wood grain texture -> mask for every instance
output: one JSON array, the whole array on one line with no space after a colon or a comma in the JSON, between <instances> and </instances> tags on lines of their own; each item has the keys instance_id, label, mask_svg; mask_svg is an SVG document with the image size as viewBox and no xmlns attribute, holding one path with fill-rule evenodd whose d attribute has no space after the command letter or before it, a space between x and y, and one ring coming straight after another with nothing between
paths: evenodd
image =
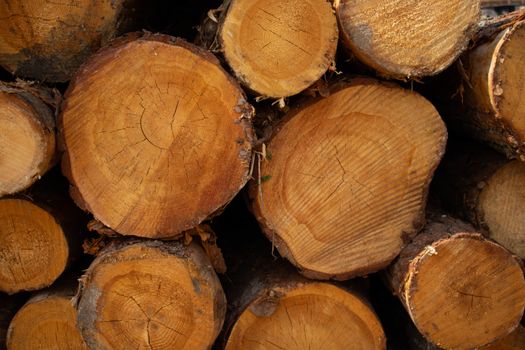
<instances>
[{"instance_id":1,"label":"wood grain texture","mask_svg":"<svg viewBox=\"0 0 525 350\"><path fill-rule=\"evenodd\" d=\"M485 239L470 226L446 216L434 217L422 233L402 251L399 258L389 270L389 280L392 288L399 297L419 330L428 340L444 349L468 349L477 348L504 337L518 326L525 308L525 282L521 262L508 251L494 242Z\"/></svg>"},{"instance_id":2,"label":"wood grain texture","mask_svg":"<svg viewBox=\"0 0 525 350\"><path fill-rule=\"evenodd\" d=\"M525 87L525 72L521 64L525 59L525 10L506 17L499 29L489 22L480 35L481 44L473 50L462 60L465 66L467 81L463 83L465 91L464 96L467 113L455 116L462 127L474 137L485 141L511 158L519 158L525 162L525 104L522 97Z\"/></svg>"},{"instance_id":3,"label":"wood grain texture","mask_svg":"<svg viewBox=\"0 0 525 350\"><path fill-rule=\"evenodd\" d=\"M179 242L163 243L157 241L129 242L109 246L96 258L81 281L81 291L78 307L78 325L88 346L93 349L189 349L193 350L210 349L223 324L226 306L225 298L219 281L207 257L201 247L194 243L186 246Z\"/></svg>"},{"instance_id":4,"label":"wood grain texture","mask_svg":"<svg viewBox=\"0 0 525 350\"><path fill-rule=\"evenodd\" d=\"M386 349L386 340L380 323L372 308L357 295L341 288L328 283L309 281L298 283L281 281L280 284L268 285L261 289L256 297L248 304L235 323L229 336L225 349L229 350L246 349L266 349L270 348L295 350L306 349L348 349L357 348L365 350Z\"/></svg>"},{"instance_id":5,"label":"wood grain texture","mask_svg":"<svg viewBox=\"0 0 525 350\"><path fill-rule=\"evenodd\" d=\"M96 219L120 234L149 237L168 238L177 236L183 231L197 225L231 200L248 180L250 167L252 140L251 116L254 110L246 101L240 88L221 67L213 55L181 40L162 35L136 33L119 40L96 55L82 69L68 90L61 117L61 127L66 151L62 166L72 185L72 193L78 204L93 213Z\"/></svg>"},{"instance_id":6,"label":"wood grain texture","mask_svg":"<svg viewBox=\"0 0 525 350\"><path fill-rule=\"evenodd\" d=\"M47 290L39 293L32 297L17 313L11 322L8 332L6 345L8 350L42 349L53 349L86 350L88 349L82 338L77 326L77 312L73 305L72 301L75 290L71 289L66 291L62 290Z\"/></svg>"},{"instance_id":7,"label":"wood grain texture","mask_svg":"<svg viewBox=\"0 0 525 350\"><path fill-rule=\"evenodd\" d=\"M399 252L407 239L416 233L423 225L422 213L430 180L443 154L447 136L445 126L433 106L421 96L393 85L385 84L369 79L356 79L334 87L329 97L315 99L292 110L275 132L267 147L267 153L272 156L261 163L260 178L265 179L259 188L256 182L252 182L251 195L254 200L254 211L266 234L282 254L309 276L343 279L376 271L386 266Z\"/></svg>"},{"instance_id":8,"label":"wood grain texture","mask_svg":"<svg viewBox=\"0 0 525 350\"><path fill-rule=\"evenodd\" d=\"M0 199L0 290L10 294L26 290L37 290L51 285L65 269L68 262L70 251L66 234L63 229L51 214L28 200L20 199Z\"/></svg>"},{"instance_id":9,"label":"wood grain texture","mask_svg":"<svg viewBox=\"0 0 525 350\"><path fill-rule=\"evenodd\" d=\"M0 197L22 191L30 186L56 163L55 108L51 104L49 99L53 99L50 91L40 88L36 88L22 84L6 84L0 83Z\"/></svg>"},{"instance_id":10,"label":"wood grain texture","mask_svg":"<svg viewBox=\"0 0 525 350\"><path fill-rule=\"evenodd\" d=\"M480 15L480 0L450 0L444 1L426 0L422 1L402 0L336 0L334 4L339 22L342 43L361 61L386 76L400 79L415 78L437 74L452 64L466 47L476 30Z\"/></svg>"},{"instance_id":11,"label":"wood grain texture","mask_svg":"<svg viewBox=\"0 0 525 350\"><path fill-rule=\"evenodd\" d=\"M0 65L15 75L42 81L60 82L69 80L78 67L94 52L106 43L118 33L118 27L125 22L121 17L125 5L131 1L119 0L114 1L106 0L72 0L58 1L36 0L17 0L15 1L1 1L0 6Z\"/></svg>"},{"instance_id":12,"label":"wood grain texture","mask_svg":"<svg viewBox=\"0 0 525 350\"><path fill-rule=\"evenodd\" d=\"M524 205L525 195L523 184L525 180L525 164L518 160L508 160L502 155L490 149L476 144L464 143L455 145L444 159L435 182L435 193L439 195L442 204L446 209L471 223L481 232L505 247L523 259L525 255L525 218L522 209Z\"/></svg>"},{"instance_id":13,"label":"wood grain texture","mask_svg":"<svg viewBox=\"0 0 525 350\"><path fill-rule=\"evenodd\" d=\"M221 25L219 36L224 56L240 81L246 86L258 94L269 97L282 97L297 94L318 80L334 62L338 36L337 22L330 3L325 0L308 0L304 1L294 0L233 0L228 4L227 12Z\"/></svg>"}]
</instances>

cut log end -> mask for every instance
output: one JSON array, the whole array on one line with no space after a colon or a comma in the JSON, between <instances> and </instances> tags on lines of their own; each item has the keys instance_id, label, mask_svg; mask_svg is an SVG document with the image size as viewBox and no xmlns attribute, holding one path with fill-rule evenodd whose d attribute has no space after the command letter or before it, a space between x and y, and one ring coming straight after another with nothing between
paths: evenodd
<instances>
[{"instance_id":1,"label":"cut log end","mask_svg":"<svg viewBox=\"0 0 525 350\"><path fill-rule=\"evenodd\" d=\"M243 311L233 327L226 346L226 350L245 349L259 347L268 347L282 349L350 349L356 348L370 350L386 349L386 339L381 326L377 317L368 305L351 293L329 284L321 283L298 284L293 287L277 287L272 289L268 295L255 300Z\"/></svg>"},{"instance_id":2,"label":"cut log end","mask_svg":"<svg viewBox=\"0 0 525 350\"><path fill-rule=\"evenodd\" d=\"M427 0L414 2L410 0L393 0L378 2L362 0L336 0L335 5L344 45L361 61L387 76L401 79L422 77L439 73L451 64L463 51L476 30L480 16L480 0L449 0L443 1Z\"/></svg>"},{"instance_id":3,"label":"cut log end","mask_svg":"<svg viewBox=\"0 0 525 350\"><path fill-rule=\"evenodd\" d=\"M319 79L333 63L337 46L338 32L337 22L329 2L324 0L291 1L287 0L233 0L230 5L220 33L220 37L225 57L239 79L250 89L264 96L279 98L296 94L305 89Z\"/></svg>"},{"instance_id":4,"label":"cut log end","mask_svg":"<svg viewBox=\"0 0 525 350\"><path fill-rule=\"evenodd\" d=\"M519 325L525 306L525 282L522 269L515 257L502 247L475 234L456 234L449 238L441 239L429 245L412 261L403 286L402 299L417 327L430 341L446 349L471 349L487 344L506 335Z\"/></svg>"},{"instance_id":5,"label":"cut log end","mask_svg":"<svg viewBox=\"0 0 525 350\"><path fill-rule=\"evenodd\" d=\"M519 161L513 161L500 168L484 185L479 198L478 209L481 213L483 220L482 224L488 228L490 237L508 249L522 258L525 258L525 214L523 210L525 195L525 190L522 185L525 183L525 164Z\"/></svg>"},{"instance_id":6,"label":"cut log end","mask_svg":"<svg viewBox=\"0 0 525 350\"><path fill-rule=\"evenodd\" d=\"M224 320L225 306L225 299L221 286L202 249L194 244L186 247L178 243L163 245L159 242L145 242L128 245L123 248L102 253L94 262L83 279L83 287L79 303L79 327L87 344L92 348L101 349L125 349L138 348L173 349L203 349L210 348L219 332Z\"/></svg>"},{"instance_id":7,"label":"cut log end","mask_svg":"<svg viewBox=\"0 0 525 350\"><path fill-rule=\"evenodd\" d=\"M49 116L38 115L44 110L34 108L30 102L22 98L18 93L0 92L0 196L16 193L27 188L51 167L55 158L55 132L51 111L48 111Z\"/></svg>"},{"instance_id":8,"label":"cut log end","mask_svg":"<svg viewBox=\"0 0 525 350\"><path fill-rule=\"evenodd\" d=\"M65 269L69 256L68 243L64 232L53 216L43 209L29 201L20 199L1 199L0 204L0 251L0 290L10 294L26 290L36 290L51 285Z\"/></svg>"},{"instance_id":9,"label":"cut log end","mask_svg":"<svg viewBox=\"0 0 525 350\"><path fill-rule=\"evenodd\" d=\"M0 64L14 75L45 81L61 82L69 80L74 72L89 55L115 35L123 0L109 1L78 0L73 3L67 2L54 2L17 0L0 3L0 12L3 18L0 22L0 36L3 40L0 44Z\"/></svg>"},{"instance_id":10,"label":"cut log end","mask_svg":"<svg viewBox=\"0 0 525 350\"><path fill-rule=\"evenodd\" d=\"M72 304L70 296L51 295L46 297L36 297L21 308L13 319L9 327L6 346L8 350L41 349L71 349L82 350L87 348L76 326L77 313Z\"/></svg>"},{"instance_id":11,"label":"cut log end","mask_svg":"<svg viewBox=\"0 0 525 350\"><path fill-rule=\"evenodd\" d=\"M251 192L255 200L254 210L266 233L282 254L309 275L319 278L335 277L341 279L376 271L386 266L399 253L408 237L416 233L423 226L422 214L431 177L442 156L447 136L444 125L435 109L423 98L407 90L365 79L357 79L324 99L320 99L291 113L270 141L267 149L272 159L262 161L260 178L266 179L259 188L254 181Z\"/></svg>"},{"instance_id":12,"label":"cut log end","mask_svg":"<svg viewBox=\"0 0 525 350\"><path fill-rule=\"evenodd\" d=\"M212 55L181 40L166 36L147 34L132 34L95 55L71 84L63 111L61 125L68 154L63 165L68 176L83 200L83 206L90 210L98 220L119 233L146 237L171 238L196 225L227 203L248 181L251 155L252 130L250 120L252 112L240 88L224 71Z\"/></svg>"},{"instance_id":13,"label":"cut log end","mask_svg":"<svg viewBox=\"0 0 525 350\"><path fill-rule=\"evenodd\" d=\"M495 148L503 152L510 158L519 158L525 162L525 106L522 102L522 96L525 88L523 82L525 78L525 73L522 67L522 63L525 59L525 22L518 11L511 16L511 22L495 29L490 26L481 31L480 38L481 44L467 54L464 61L468 80L463 83L465 90L465 101L466 113L460 113L452 119L461 128L470 133L473 137L486 141Z\"/></svg>"}]
</instances>

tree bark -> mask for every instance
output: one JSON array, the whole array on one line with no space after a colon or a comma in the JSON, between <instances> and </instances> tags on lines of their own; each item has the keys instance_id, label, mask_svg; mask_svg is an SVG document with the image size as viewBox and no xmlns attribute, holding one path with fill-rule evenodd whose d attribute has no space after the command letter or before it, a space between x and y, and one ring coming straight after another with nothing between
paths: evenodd
<instances>
[{"instance_id":1,"label":"tree bark","mask_svg":"<svg viewBox=\"0 0 525 350\"><path fill-rule=\"evenodd\" d=\"M465 110L454 113L452 122L476 138L484 141L511 158L518 158L525 162L525 106L522 102L522 97L525 87L525 70L521 67L525 57L525 9L491 21L487 21L476 39L478 46L469 52L462 60L465 73L462 87L464 91L463 98Z\"/></svg>"},{"instance_id":2,"label":"tree bark","mask_svg":"<svg viewBox=\"0 0 525 350\"><path fill-rule=\"evenodd\" d=\"M138 12L135 7L135 1L121 0L114 1L106 0L69 0L62 3L38 0L15 0L10 2L5 1L0 4L0 63L3 67L14 75L41 81L62 82L69 80L77 69L88 57L111 39L128 28L134 13Z\"/></svg>"},{"instance_id":3,"label":"tree bark","mask_svg":"<svg viewBox=\"0 0 525 350\"><path fill-rule=\"evenodd\" d=\"M77 327L77 312L73 305L72 301L76 291L77 283L71 283L55 286L47 290L39 292L30 299L27 302L17 313L10 324L7 337L7 350L13 350L36 349L73 349L77 350L88 349L83 340Z\"/></svg>"},{"instance_id":4,"label":"tree bark","mask_svg":"<svg viewBox=\"0 0 525 350\"><path fill-rule=\"evenodd\" d=\"M58 92L21 82L10 84L0 82L0 197L22 191L31 185L53 166L56 160L55 117L55 112L60 102L60 98Z\"/></svg>"},{"instance_id":5,"label":"tree bark","mask_svg":"<svg viewBox=\"0 0 525 350\"><path fill-rule=\"evenodd\" d=\"M447 136L445 126L433 106L423 98L412 92L373 80L359 78L333 86L330 96L311 100L292 109L275 131L266 148L266 158L260 156L260 170L257 181L252 182L250 191L255 215L269 239L273 242L281 254L302 270L308 277L345 279L379 270L387 266L397 255L409 239L424 226L424 211L429 182L443 154Z\"/></svg>"},{"instance_id":6,"label":"tree bark","mask_svg":"<svg viewBox=\"0 0 525 350\"><path fill-rule=\"evenodd\" d=\"M468 42L475 34L480 16L480 0L429 1L390 0L379 3L363 0L336 0L334 4L340 28L342 42L346 49L367 65L373 68L386 77L401 79L419 78L439 73L453 63L467 46Z\"/></svg>"},{"instance_id":7,"label":"tree bark","mask_svg":"<svg viewBox=\"0 0 525 350\"><path fill-rule=\"evenodd\" d=\"M72 185L71 193L78 205L93 213L96 219L120 234L156 238L174 238L214 214L232 199L245 184L249 177L253 133L251 123L253 109L247 102L239 86L221 67L213 55L180 39L158 34L133 33L115 42L91 58L71 83L66 95L60 125L66 150L62 166Z\"/></svg>"},{"instance_id":8,"label":"tree bark","mask_svg":"<svg viewBox=\"0 0 525 350\"><path fill-rule=\"evenodd\" d=\"M201 247L194 243L186 246L178 242L140 241L117 242L105 248L95 260L82 278L78 306L78 325L88 346L93 349L210 349L223 324L226 305L226 301L219 281L207 257Z\"/></svg>"},{"instance_id":9,"label":"tree bark","mask_svg":"<svg viewBox=\"0 0 525 350\"><path fill-rule=\"evenodd\" d=\"M525 303L525 282L521 262L507 250L495 243L484 238L469 225L444 215L433 216L423 232L416 237L401 253L398 259L388 270L387 278L394 293L399 297L419 331L431 342L444 349L470 349L482 346L506 336L518 326L524 311Z\"/></svg>"},{"instance_id":10,"label":"tree bark","mask_svg":"<svg viewBox=\"0 0 525 350\"><path fill-rule=\"evenodd\" d=\"M457 151L452 151L447 154L436 177L435 188L440 197L443 206L471 223L484 234L505 247L523 259L525 255L525 217L523 213L523 207L525 203L525 191L522 185L525 181L525 164L517 160L509 161L503 156L489 149L466 143L456 145Z\"/></svg>"},{"instance_id":11,"label":"tree bark","mask_svg":"<svg viewBox=\"0 0 525 350\"><path fill-rule=\"evenodd\" d=\"M335 55L338 41L338 27L330 2L325 0L288 1L284 0L273 1L259 0L226 0L218 10L208 12L212 18L207 18L201 27L197 42L205 47L221 52L239 80L249 89L260 96L279 98L294 95L304 90L321 78L330 67L334 68Z\"/></svg>"}]
</instances>

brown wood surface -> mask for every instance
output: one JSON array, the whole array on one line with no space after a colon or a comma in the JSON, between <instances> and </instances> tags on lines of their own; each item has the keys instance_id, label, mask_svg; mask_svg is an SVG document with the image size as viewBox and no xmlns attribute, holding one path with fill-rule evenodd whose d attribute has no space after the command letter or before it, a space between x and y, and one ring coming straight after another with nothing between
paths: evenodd
<instances>
[{"instance_id":1,"label":"brown wood surface","mask_svg":"<svg viewBox=\"0 0 525 350\"><path fill-rule=\"evenodd\" d=\"M55 349L88 350L77 327L77 311L74 307L73 299L77 290L78 283L74 280L62 281L58 284L37 293L28 300L19 310L11 322L8 330L6 346L8 350L43 349Z\"/></svg>"},{"instance_id":2,"label":"brown wood surface","mask_svg":"<svg viewBox=\"0 0 525 350\"><path fill-rule=\"evenodd\" d=\"M475 40L477 46L461 59L463 76L464 80L460 89L464 110L455 112L451 122L459 125L473 137L484 141L511 158L518 158L525 161L524 151L525 145L525 106L522 102L522 97L525 86L525 71L522 66L525 58L525 9L484 23Z\"/></svg>"},{"instance_id":3,"label":"brown wood surface","mask_svg":"<svg viewBox=\"0 0 525 350\"><path fill-rule=\"evenodd\" d=\"M34 0L15 0L0 2L0 65L14 75L41 81L59 82L68 81L81 64L93 53L128 26L128 21L132 19L136 0L68 0L60 2L56 1Z\"/></svg>"},{"instance_id":4,"label":"brown wood surface","mask_svg":"<svg viewBox=\"0 0 525 350\"><path fill-rule=\"evenodd\" d=\"M338 18L341 34L341 41L345 48L361 61L385 76L404 80L438 74L453 63L467 46L468 42L475 34L480 16L480 0L426 0L422 1L400 0L375 1L365 0L336 0L334 4Z\"/></svg>"},{"instance_id":5,"label":"brown wood surface","mask_svg":"<svg viewBox=\"0 0 525 350\"><path fill-rule=\"evenodd\" d=\"M250 190L255 214L268 238L273 242L281 254L297 266L309 277L345 279L379 270L387 266L405 244L424 224L423 212L429 183L443 153L447 135L444 125L434 107L421 96L393 85L360 78L333 86L329 97L312 99L292 109L275 131L266 148L266 158L260 157L259 181L252 181Z\"/></svg>"},{"instance_id":6,"label":"brown wood surface","mask_svg":"<svg viewBox=\"0 0 525 350\"><path fill-rule=\"evenodd\" d=\"M111 229L121 234L157 238L172 238L180 236L183 231L193 227L216 212L231 200L246 183L250 175L252 140L251 118L253 111L239 86L221 67L217 59L210 53L182 40L161 34L133 33L116 41L91 58L70 85L65 97L60 124L66 152L61 166L72 184L71 193L78 205L92 212L96 218Z\"/></svg>"},{"instance_id":7,"label":"brown wood surface","mask_svg":"<svg viewBox=\"0 0 525 350\"><path fill-rule=\"evenodd\" d=\"M215 11L219 21L216 37L212 33L210 49L215 47L223 53L224 57L241 83L260 96L278 98L297 94L307 88L320 78L330 68L334 68L335 55L338 41L338 26L330 2L325 0L232 0L225 2L219 11Z\"/></svg>"},{"instance_id":8,"label":"brown wood surface","mask_svg":"<svg viewBox=\"0 0 525 350\"><path fill-rule=\"evenodd\" d=\"M394 264L389 268L387 276L392 289L399 297L419 331L431 342L444 349L472 349L488 344L506 336L518 326L525 308L525 281L520 260L504 248L478 234L473 227L445 215L433 215L424 230L402 252Z\"/></svg>"},{"instance_id":9,"label":"brown wood surface","mask_svg":"<svg viewBox=\"0 0 525 350\"><path fill-rule=\"evenodd\" d=\"M61 100L57 91L19 81L15 83L0 83L0 197L22 191L31 185L47 172L56 161L55 113Z\"/></svg>"},{"instance_id":10,"label":"brown wood surface","mask_svg":"<svg viewBox=\"0 0 525 350\"><path fill-rule=\"evenodd\" d=\"M186 246L179 242L139 241L129 240L108 245L98 256L82 278L78 306L78 325L88 346L93 349L186 349L191 350L210 349L223 324L226 307L226 302L221 285L207 257L201 247L194 243Z\"/></svg>"}]
</instances>

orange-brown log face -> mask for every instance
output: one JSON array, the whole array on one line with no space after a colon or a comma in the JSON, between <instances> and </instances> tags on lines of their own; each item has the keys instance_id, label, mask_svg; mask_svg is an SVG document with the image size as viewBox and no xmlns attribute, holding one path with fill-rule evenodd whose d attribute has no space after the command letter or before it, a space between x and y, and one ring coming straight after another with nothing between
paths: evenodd
<instances>
[{"instance_id":1,"label":"orange-brown log face","mask_svg":"<svg viewBox=\"0 0 525 350\"><path fill-rule=\"evenodd\" d=\"M3 1L0 6L0 64L13 73L20 76L41 80L57 82L69 80L78 67L96 50L116 34L118 16L122 6L123 0L112 1L108 0L69 0L63 1L25 0Z\"/></svg>"},{"instance_id":2,"label":"orange-brown log face","mask_svg":"<svg viewBox=\"0 0 525 350\"><path fill-rule=\"evenodd\" d=\"M383 267L398 254L403 245L402 235L415 233L414 223L420 217L429 180L442 155L446 137L444 125L436 111L426 100L408 91L368 81L362 84L357 83L299 110L280 129L267 147L272 159L261 162L261 177L266 177L260 188L254 188L256 195L256 213L270 237L278 236L277 247L301 268L327 276L343 277L366 273Z\"/></svg>"},{"instance_id":3,"label":"orange-brown log face","mask_svg":"<svg viewBox=\"0 0 525 350\"><path fill-rule=\"evenodd\" d=\"M119 233L150 237L172 237L197 224L231 199L247 181L251 154L251 128L244 98L240 90L214 60L200 54L196 47L146 39L138 39L107 50L98 55L83 70L69 92L63 114L63 127L70 169L70 179L78 189L86 205L100 221Z\"/></svg>"},{"instance_id":4,"label":"orange-brown log face","mask_svg":"<svg viewBox=\"0 0 525 350\"><path fill-rule=\"evenodd\" d=\"M476 30L480 14L479 0L449 0L445 1L425 0L420 1L404 0L337 0L335 5L344 44L362 61L385 75L399 78L416 77L436 74L451 64L461 53Z\"/></svg>"},{"instance_id":5,"label":"orange-brown log face","mask_svg":"<svg viewBox=\"0 0 525 350\"><path fill-rule=\"evenodd\" d=\"M225 57L241 82L260 95L272 97L281 97L297 94L319 79L329 67L335 58L338 34L337 22L329 2L324 0L234 0L230 4L220 35Z\"/></svg>"}]
</instances>

